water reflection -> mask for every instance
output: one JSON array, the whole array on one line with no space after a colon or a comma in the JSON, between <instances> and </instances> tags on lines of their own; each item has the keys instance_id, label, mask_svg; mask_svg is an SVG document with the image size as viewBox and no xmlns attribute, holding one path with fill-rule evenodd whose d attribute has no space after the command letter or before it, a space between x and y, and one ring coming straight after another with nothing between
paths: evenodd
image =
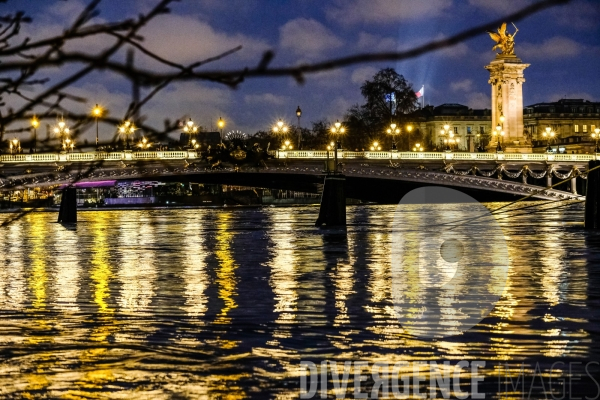
<instances>
[{"instance_id":1,"label":"water reflection","mask_svg":"<svg viewBox=\"0 0 600 400\"><path fill-rule=\"evenodd\" d=\"M540 216L499 220L512 258L504 293L489 316L465 334L442 340L420 340L408 334L395 316L393 289L413 302L402 312L419 313L422 300L432 293L411 290L410 279L429 279L434 287L453 272L441 261L432 269L412 271L393 288L390 254L394 245L391 230L393 206L349 207L347 230L320 230L313 227L315 207L298 207L249 211L228 209L82 212L76 231L54 223L54 214L34 213L4 228L0 251L0 340L3 345L0 385L6 397L201 397L248 397L297 398L300 359L328 359L394 363L400 361L479 359L494 363L539 360L545 367L560 359L582 361L600 356L597 334L600 321L597 288L600 240L564 223L578 218L577 210L559 209ZM454 329L460 322L460 313L443 313L446 329ZM453 294L452 288L435 300L442 311ZM418 212L406 212L405 227L416 225ZM429 251L419 241L407 245L416 251ZM498 367L484 371L490 378L500 374ZM469 285L466 275L458 284Z\"/></svg>"},{"instance_id":2,"label":"water reflection","mask_svg":"<svg viewBox=\"0 0 600 400\"><path fill-rule=\"evenodd\" d=\"M184 308L189 316L201 318L207 312L207 298L205 292L208 286L208 274L206 270L206 258L210 251L206 247L200 219L194 219L190 218L185 224L183 228L186 233L184 237L183 248L184 246L184 269L182 275L182 279L185 284L185 306Z\"/></svg>"},{"instance_id":3,"label":"water reflection","mask_svg":"<svg viewBox=\"0 0 600 400\"><path fill-rule=\"evenodd\" d=\"M5 236L0 245L2 254L0 256L0 307L4 310L20 310L24 308L27 298L24 251L23 242L23 223L19 222L9 226L6 230ZM45 294L42 290L38 291L42 305L45 298ZM35 246L32 252L37 252Z\"/></svg>"},{"instance_id":4,"label":"water reflection","mask_svg":"<svg viewBox=\"0 0 600 400\"><path fill-rule=\"evenodd\" d=\"M119 262L117 276L121 283L121 288L118 302L122 312L149 312L153 298L157 275L156 266L154 265L155 251L161 244L157 242L160 238L155 235L153 221L144 216L139 219L139 223L132 223L126 219L126 214L121 214L123 219L116 221L120 226L118 234L118 242Z\"/></svg>"}]
</instances>

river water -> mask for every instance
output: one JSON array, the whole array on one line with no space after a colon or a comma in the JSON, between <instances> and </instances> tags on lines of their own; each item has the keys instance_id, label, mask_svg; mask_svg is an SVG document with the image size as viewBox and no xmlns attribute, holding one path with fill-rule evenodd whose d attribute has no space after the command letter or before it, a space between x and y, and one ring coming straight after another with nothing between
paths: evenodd
<instances>
[{"instance_id":1,"label":"river water","mask_svg":"<svg viewBox=\"0 0 600 400\"><path fill-rule=\"evenodd\" d=\"M425 382L413 382L410 397L426 392L431 372L423 362L453 365L462 360L486 362L479 372L484 378L478 390L493 398L541 398L540 391L568 399L576 393L593 398L600 390L592 378L600 374L600 234L582 230L583 206L575 203L564 207L546 206L547 211L535 213L536 207L497 216L510 256L505 290L490 314L464 334L434 339L415 337L405 331L393 311L390 252L394 206L348 206L347 230L321 230L314 227L318 206L274 208L169 209L80 212L76 229L56 224L56 213L29 213L0 229L0 398L278 398L297 398L300 393L300 377L307 374L299 362L364 361L370 364L408 362L408 368L424 367ZM524 385L511 390L504 379L521 368ZM325 395L334 396L331 374ZM460 377L467 380L474 374L465 368ZM479 234L471 240L485 243L487 237ZM15 215L1 214L0 219L6 221ZM362 382L367 393L372 379ZM499 204L485 205L494 210Z\"/></svg>"}]
</instances>

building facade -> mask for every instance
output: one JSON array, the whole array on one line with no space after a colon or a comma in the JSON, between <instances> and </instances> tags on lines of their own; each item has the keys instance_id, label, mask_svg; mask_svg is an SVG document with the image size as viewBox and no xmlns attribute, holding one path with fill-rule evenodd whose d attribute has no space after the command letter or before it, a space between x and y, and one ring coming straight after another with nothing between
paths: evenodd
<instances>
[{"instance_id":1,"label":"building facade","mask_svg":"<svg viewBox=\"0 0 600 400\"><path fill-rule=\"evenodd\" d=\"M545 152L549 146L555 152L581 154L594 153L596 141L591 136L595 129L600 127L600 102L592 102L581 99L562 99L556 102L540 103L524 107L523 113L524 129L524 135L533 145L533 152ZM458 142L453 149L457 151L475 151L484 148L488 151L495 151L498 137L493 135L495 128L492 123L492 112L488 109L472 109L460 104L443 104L437 107L427 106L414 114L414 124L424 139L428 150L442 150L446 148L443 142L445 135L441 135L445 125L449 126ZM542 136L548 126L556 133L553 139ZM501 140L501 144L504 149L506 144Z\"/></svg>"},{"instance_id":2,"label":"building facade","mask_svg":"<svg viewBox=\"0 0 600 400\"><path fill-rule=\"evenodd\" d=\"M594 153L595 141L591 136L595 129L600 126L600 102L592 102L581 99L562 99L556 102L533 104L524 108L524 117L525 133L530 136L534 145L534 152L544 152L548 145L556 151L570 153ZM554 139L545 138L543 134L549 126L555 133Z\"/></svg>"},{"instance_id":3,"label":"building facade","mask_svg":"<svg viewBox=\"0 0 600 400\"><path fill-rule=\"evenodd\" d=\"M448 134L441 134L447 124L456 141L452 150L461 151L476 151L480 145L486 145L491 133L491 110L487 109L470 109L469 107L459 104L443 104L437 107L429 106L416 112L415 128L419 130L426 143L426 150L441 150L445 149L444 139Z\"/></svg>"}]
</instances>

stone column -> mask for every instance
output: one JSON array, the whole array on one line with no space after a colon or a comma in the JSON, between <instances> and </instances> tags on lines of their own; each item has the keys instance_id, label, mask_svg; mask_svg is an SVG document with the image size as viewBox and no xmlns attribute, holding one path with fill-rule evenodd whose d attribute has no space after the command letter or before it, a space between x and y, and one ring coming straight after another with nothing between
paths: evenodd
<instances>
[{"instance_id":1,"label":"stone column","mask_svg":"<svg viewBox=\"0 0 600 400\"><path fill-rule=\"evenodd\" d=\"M496 59L484 68L490 71L491 98L492 122L492 129L495 129L498 124L502 126L505 133L503 139L503 143L506 148L506 152L532 153L532 145L524 134L523 113L523 97L522 86L525 81L523 72L530 64L523 63L520 59L513 55L497 55ZM505 118L503 123L499 120L502 114ZM491 149L495 149L495 147L490 146Z\"/></svg>"}]
</instances>

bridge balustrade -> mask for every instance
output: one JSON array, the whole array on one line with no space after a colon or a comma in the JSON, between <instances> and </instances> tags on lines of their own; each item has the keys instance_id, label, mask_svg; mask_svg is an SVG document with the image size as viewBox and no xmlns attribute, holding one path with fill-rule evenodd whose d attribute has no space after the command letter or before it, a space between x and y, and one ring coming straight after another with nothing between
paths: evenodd
<instances>
[{"instance_id":1,"label":"bridge balustrade","mask_svg":"<svg viewBox=\"0 0 600 400\"><path fill-rule=\"evenodd\" d=\"M157 154L157 152L137 152L139 153L134 153L133 159L152 159L159 158Z\"/></svg>"},{"instance_id":2,"label":"bridge balustrade","mask_svg":"<svg viewBox=\"0 0 600 400\"><path fill-rule=\"evenodd\" d=\"M456 152L408 152L386 151L371 151L359 152L338 150L338 159L407 160L451 160L524 161L546 161L551 162L556 161L586 163L591 160L600 160L600 154L565 154L543 153L478 153ZM138 152L126 151L119 152L93 152L69 153L4 154L0 156L0 162L7 163L17 163L74 162L136 160L168 159L172 160L196 158L200 155L195 151L142 151ZM307 150L296 150L292 151L276 150L268 154L280 159L323 159L335 157L335 151Z\"/></svg>"}]
</instances>

